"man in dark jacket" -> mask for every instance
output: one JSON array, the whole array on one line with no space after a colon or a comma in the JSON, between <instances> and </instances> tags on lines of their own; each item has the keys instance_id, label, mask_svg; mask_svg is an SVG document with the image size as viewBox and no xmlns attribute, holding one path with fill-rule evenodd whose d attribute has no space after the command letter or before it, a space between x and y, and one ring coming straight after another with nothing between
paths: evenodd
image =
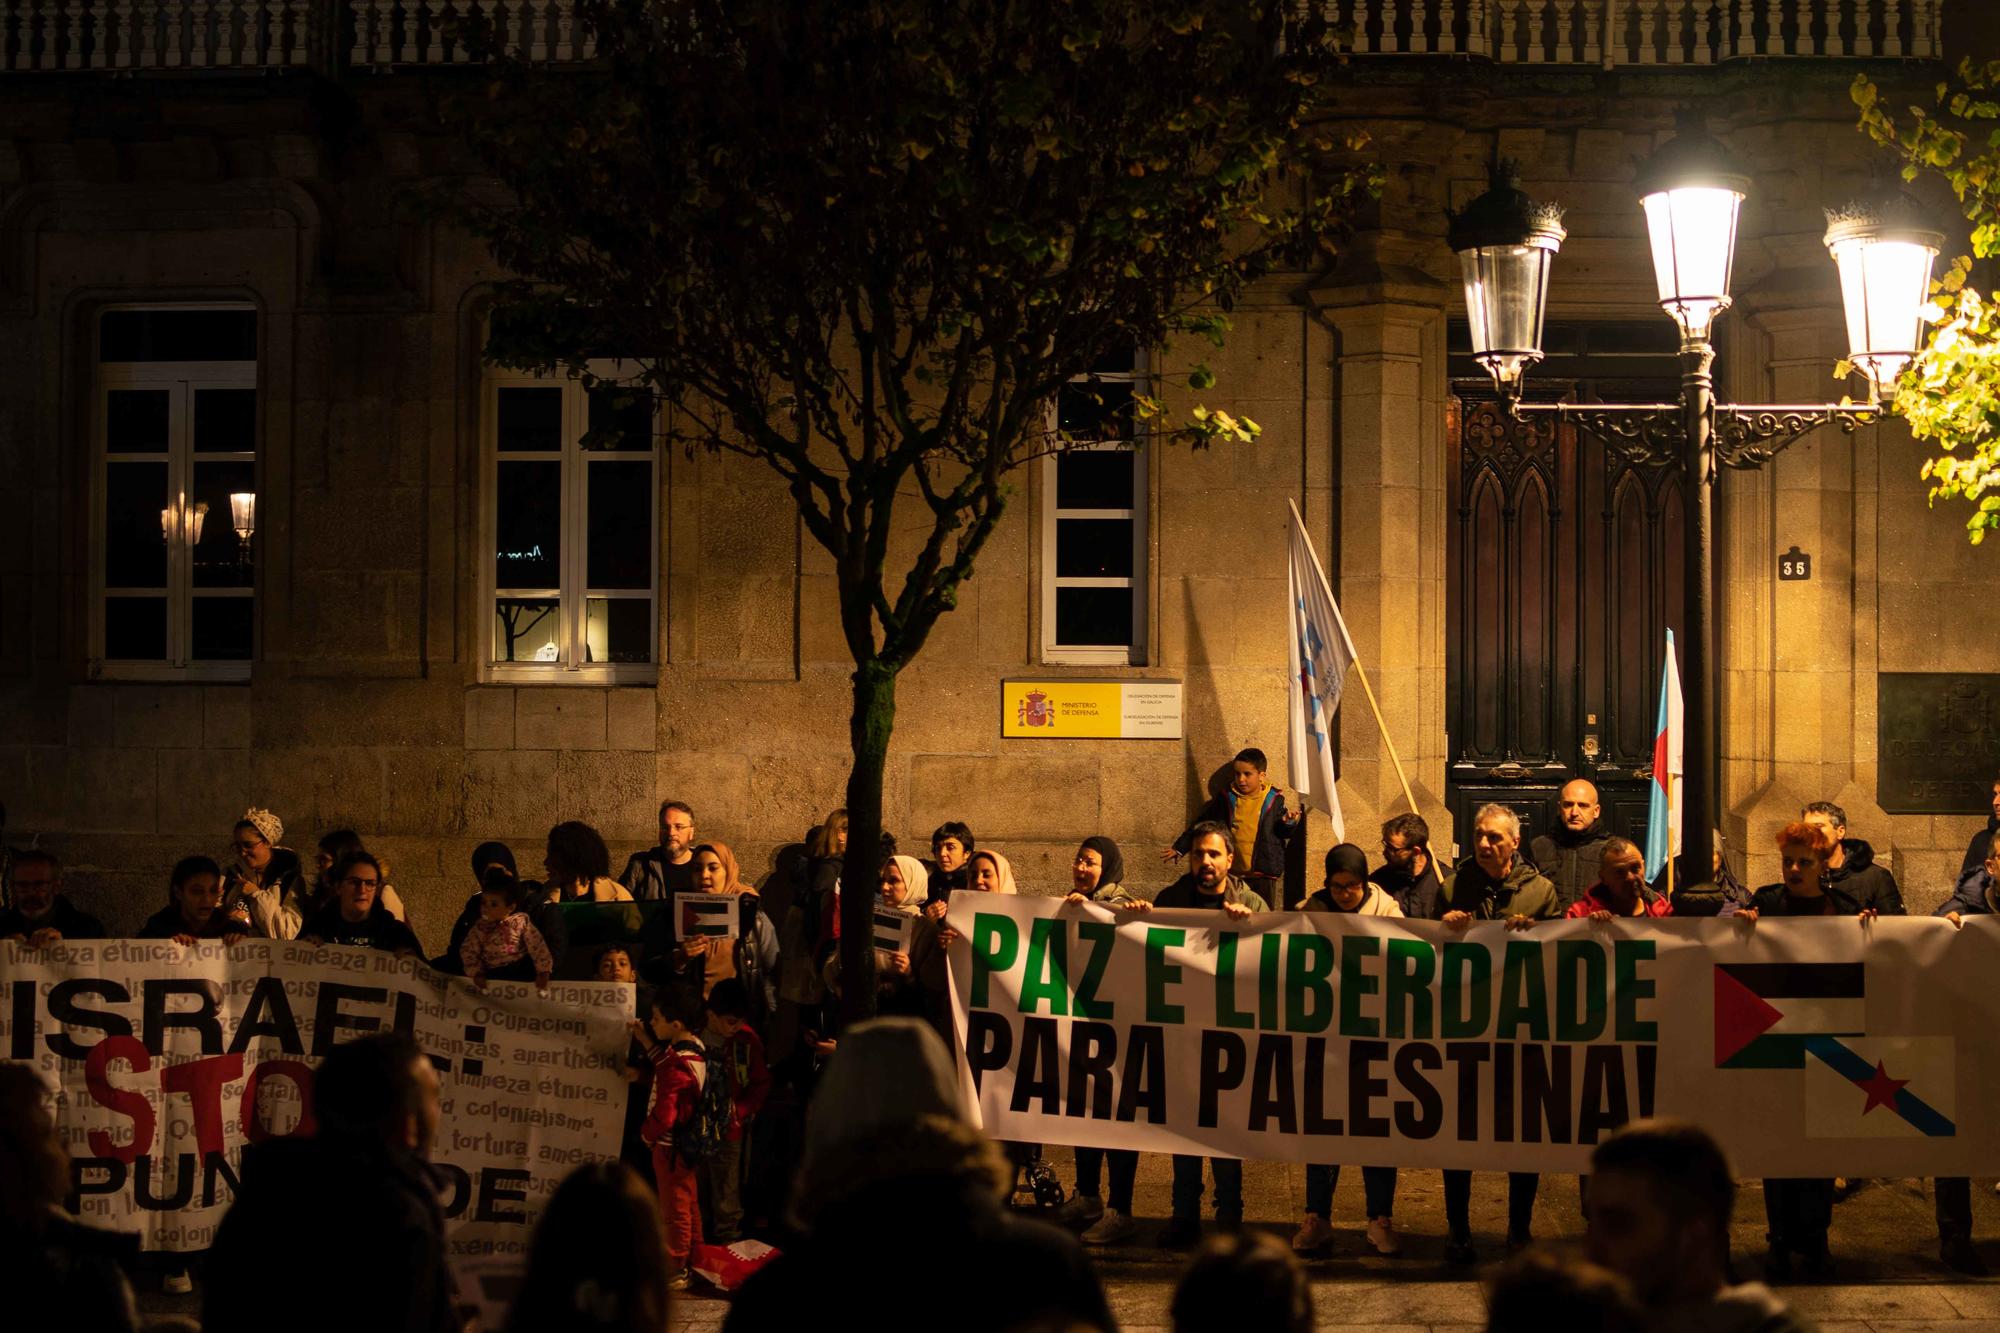
<instances>
[{"instance_id":1,"label":"man in dark jacket","mask_svg":"<svg viewBox=\"0 0 2000 1333\"><path fill-rule=\"evenodd\" d=\"M1216 909L1237 920L1271 910L1264 898L1231 871L1238 851L1229 827L1218 822L1206 821L1195 824L1185 836L1192 870L1158 893L1151 904L1140 898L1121 905L1126 910L1144 913L1156 909ZM1199 1210L1203 1189L1201 1157L1178 1154L1173 1155L1172 1217L1159 1242L1167 1248L1187 1248L1199 1242L1201 1234ZM1214 1182L1214 1210L1218 1227L1227 1233L1240 1230L1242 1223L1242 1161L1216 1157L1210 1160Z\"/></svg>"},{"instance_id":2,"label":"man in dark jacket","mask_svg":"<svg viewBox=\"0 0 2000 1333\"><path fill-rule=\"evenodd\" d=\"M440 1116L439 1081L434 1068L408 1036L387 1032L335 1047L316 1072L312 1095L317 1138L281 1137L246 1150L237 1198L217 1231L208 1266L219 1277L207 1285L201 1323L204 1333L234 1333L280 1327L299 1333L458 1333L463 1328L445 1255L443 1215L428 1159ZM339 1274L334 1280L312 1280L313 1265L334 1265L320 1276Z\"/></svg>"},{"instance_id":3,"label":"man in dark jacket","mask_svg":"<svg viewBox=\"0 0 2000 1333\"><path fill-rule=\"evenodd\" d=\"M1382 825L1384 864L1369 876L1369 881L1387 892L1395 899L1405 918L1435 920L1440 914L1439 899L1442 885L1429 846L1429 828L1422 816L1413 812L1394 816Z\"/></svg>"},{"instance_id":4,"label":"man in dark jacket","mask_svg":"<svg viewBox=\"0 0 2000 1333\"><path fill-rule=\"evenodd\" d=\"M1526 928L1535 921L1560 916L1552 884L1519 855L1519 815L1504 805L1486 804L1474 816L1473 856L1459 865L1444 883L1440 899L1444 924L1462 930L1474 920L1505 920L1510 928ZM1469 1222L1471 1171L1447 1170L1443 1178L1448 1235L1445 1256L1449 1263L1466 1266L1476 1261ZM1540 1179L1536 1173L1509 1172L1507 1249L1513 1253L1531 1244L1532 1213Z\"/></svg>"},{"instance_id":5,"label":"man in dark jacket","mask_svg":"<svg viewBox=\"0 0 2000 1333\"><path fill-rule=\"evenodd\" d=\"M1612 834L1602 826L1599 793L1592 783L1578 778L1562 787L1558 800L1558 820L1553 832L1534 837L1528 850L1528 859L1554 885L1559 912L1566 911L1596 881L1604 849Z\"/></svg>"},{"instance_id":6,"label":"man in dark jacket","mask_svg":"<svg viewBox=\"0 0 2000 1333\"><path fill-rule=\"evenodd\" d=\"M696 891L693 849L696 841L693 810L687 803L670 798L660 805L658 814L660 842L655 848L631 856L620 877L620 882L637 901L672 900L675 894Z\"/></svg>"},{"instance_id":7,"label":"man in dark jacket","mask_svg":"<svg viewBox=\"0 0 2000 1333\"><path fill-rule=\"evenodd\" d=\"M2000 775L1997 775L1992 785L1991 815L1984 829L1974 834L1968 844L1959 873L1961 878L1982 866L1990 854L1996 831L2000 831Z\"/></svg>"},{"instance_id":8,"label":"man in dark jacket","mask_svg":"<svg viewBox=\"0 0 2000 1333\"><path fill-rule=\"evenodd\" d=\"M1873 848L1866 840L1848 838L1845 810L1830 801L1808 803L1801 812L1801 821L1820 827L1833 841L1833 849L1828 859L1826 891L1841 911L1851 913L1872 910L1882 915L1903 916L1906 908L1892 872L1875 862Z\"/></svg>"},{"instance_id":9,"label":"man in dark jacket","mask_svg":"<svg viewBox=\"0 0 2000 1333\"><path fill-rule=\"evenodd\" d=\"M11 905L0 910L0 938L17 940L34 947L44 947L67 940L93 940L106 938L105 928L97 918L75 907L61 892L62 868L58 857L42 849L28 849L13 854L9 879Z\"/></svg>"}]
</instances>

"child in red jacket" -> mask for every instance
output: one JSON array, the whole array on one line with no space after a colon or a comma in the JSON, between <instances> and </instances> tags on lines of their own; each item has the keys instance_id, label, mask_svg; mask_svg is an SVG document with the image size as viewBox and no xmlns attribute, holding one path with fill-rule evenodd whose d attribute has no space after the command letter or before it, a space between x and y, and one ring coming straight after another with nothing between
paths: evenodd
<instances>
[{"instance_id":1,"label":"child in red jacket","mask_svg":"<svg viewBox=\"0 0 2000 1333\"><path fill-rule=\"evenodd\" d=\"M641 1142L650 1148L665 1227L671 1290L685 1290L690 1283L689 1259L702 1240L697 1172L676 1149L675 1134L695 1120L707 1074L707 1059L699 1036L706 1019L700 996L663 990L653 997L647 1023L633 1022L630 1028L654 1064L654 1103L640 1130Z\"/></svg>"},{"instance_id":2,"label":"child in red jacket","mask_svg":"<svg viewBox=\"0 0 2000 1333\"><path fill-rule=\"evenodd\" d=\"M738 978L726 978L718 982L708 998L708 1025L703 1037L715 1076L725 1078L733 1108L729 1138L699 1168L705 1193L709 1201L713 1241L724 1245L741 1238L742 1196L750 1125L765 1102L771 1082L760 1036L748 1024L748 992Z\"/></svg>"}]
</instances>

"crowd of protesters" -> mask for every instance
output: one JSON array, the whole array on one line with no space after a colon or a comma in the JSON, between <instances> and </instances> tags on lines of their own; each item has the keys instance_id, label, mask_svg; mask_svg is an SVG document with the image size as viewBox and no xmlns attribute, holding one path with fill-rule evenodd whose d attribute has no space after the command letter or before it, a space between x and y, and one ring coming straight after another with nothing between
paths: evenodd
<instances>
[{"instance_id":1,"label":"crowd of protesters","mask_svg":"<svg viewBox=\"0 0 2000 1333\"><path fill-rule=\"evenodd\" d=\"M691 806L671 799L659 809L659 845L631 857L615 879L605 841L587 824L569 820L547 832L539 880L524 875L510 846L486 841L472 853L467 898L442 951L428 957L381 860L350 830L324 834L309 868L273 812L251 808L231 830L230 856L182 858L139 936L183 942L286 938L416 956L482 987L499 980L548 985L574 947L567 904L663 904L681 892L728 895L739 904L730 936L679 938L672 911L637 912L627 936L587 946L588 976L638 986L626 1075L631 1088L619 1157L650 1187L651 1209L638 1208L633 1174L606 1166L579 1171L552 1200L536 1246L537 1263L567 1262L625 1315L590 1326L655 1328L671 1292L689 1287L697 1249L750 1236L784 1239L783 1256L739 1293L731 1325L759 1329L813 1314L839 1275L857 1271L892 1233L1041 1275L983 1291L995 1329L1055 1311L1078 1327L1112 1327L1085 1250L1132 1240L1136 1152L1079 1148L1067 1187L1034 1144L992 1144L966 1125L949 1060L945 901L952 890L1017 893L1012 863L957 820L935 830L928 859L906 854L885 837L874 895L909 920L906 946L878 952L874 1026L837 1031L846 817L837 810L812 831L795 866L754 887L727 844L699 836ZM1604 830L1595 789L1580 780L1562 789L1556 829L1524 845L1518 814L1499 804L1475 812L1466 859L1440 866L1421 815L1400 814L1382 826L1379 860L1349 842L1331 848L1303 911L1439 920L1448 930L1495 919L1518 931L1555 918L1734 916L1748 930L1767 917L1902 914L1899 886L1835 804L1815 801L1777 835L1783 879L1750 894L1725 873L1677 892L1649 881L1639 847ZM314 1086L319 1138L256 1156L208 1263L206 1328L248 1327L286 1255L333 1252L359 1231L380 1242L409 1329L453 1327L446 1275L420 1259L441 1225L421 1167L436 1121L436 1075L410 1050L383 1039L347 1077L324 1073ZM1612 1271L1525 1260L1495 1295L1494 1326L1507 1323L1503 1290L1524 1301L1687 1303L1724 1301L1730 1183L1718 1149L1697 1131L1671 1126L1602 1145L1587 1202L1593 1254ZM1186 869L1155 894L1135 893L1122 848L1101 834L1079 843L1066 898L1123 912L1209 908L1237 917L1273 910L1300 820L1269 781L1264 755L1245 749L1232 760L1229 785L1161 855ZM1225 1293L1263 1282L1271 1310L1296 1306L1298 1268L1288 1253L1243 1238L1242 1162L1176 1155L1163 1247L1198 1246L1206 1191L1219 1235L1191 1270L1174 1308L1177 1327L1202 1327ZM105 937L105 927L63 895L61 862L33 849L13 852L0 935L34 947ZM1768 1276L1827 1275L1832 1180L1767 1180ZM1993 818L1937 916L1952 925L1998 908L2000 781ZM1684 1293L1663 1292L1632 1235L1672 1222L1678 1246L1717 1250L1720 1264ZM665 1265L585 1261L557 1217L617 1216ZM1382 1256L1400 1254L1394 1167L1362 1168L1366 1244ZM1962 1272L1984 1272L1971 1244L1970 1183L1936 1186L1942 1259ZM1330 1248L1337 1165L1307 1167L1304 1215L1289 1250L1311 1256ZM1447 1260L1474 1263L1469 1171L1444 1171ZM1507 1252L1530 1247L1538 1176L1509 1174ZM918 1265L903 1292L949 1301L963 1275ZM304 1208L316 1184L349 1176L373 1182L329 1211ZM520 1304L582 1299L547 1273L531 1273ZM117 1244L92 1239L78 1264L126 1259ZM1770 1301L1732 1288L1742 1310ZM1030 1227L1004 1204L1037 1214Z\"/></svg>"}]
</instances>

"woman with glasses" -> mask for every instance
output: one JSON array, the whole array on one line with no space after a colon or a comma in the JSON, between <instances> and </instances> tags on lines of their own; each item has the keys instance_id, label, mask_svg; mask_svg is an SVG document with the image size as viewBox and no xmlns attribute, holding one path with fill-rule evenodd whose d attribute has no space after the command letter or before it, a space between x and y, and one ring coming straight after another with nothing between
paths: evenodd
<instances>
[{"instance_id":1,"label":"woman with glasses","mask_svg":"<svg viewBox=\"0 0 2000 1333\"><path fill-rule=\"evenodd\" d=\"M224 902L228 905L242 904L252 923L255 934L266 938L296 939L307 911L307 888L298 854L281 845L284 825L272 811L253 807L234 826L231 842L233 861L225 857L228 868Z\"/></svg>"},{"instance_id":2,"label":"woman with glasses","mask_svg":"<svg viewBox=\"0 0 2000 1333\"><path fill-rule=\"evenodd\" d=\"M335 888L331 873L335 865L349 855L367 850L358 833L342 828L326 834L320 838L315 859L315 874L305 901L303 917L310 918L335 901ZM407 920L405 907L393 885L385 883L381 887L380 902L398 920Z\"/></svg>"},{"instance_id":3,"label":"woman with glasses","mask_svg":"<svg viewBox=\"0 0 2000 1333\"><path fill-rule=\"evenodd\" d=\"M304 924L297 938L307 942L373 949L396 954L422 956L420 942L409 926L393 917L379 900L383 877L379 860L365 851L346 855L332 870L337 900Z\"/></svg>"}]
</instances>

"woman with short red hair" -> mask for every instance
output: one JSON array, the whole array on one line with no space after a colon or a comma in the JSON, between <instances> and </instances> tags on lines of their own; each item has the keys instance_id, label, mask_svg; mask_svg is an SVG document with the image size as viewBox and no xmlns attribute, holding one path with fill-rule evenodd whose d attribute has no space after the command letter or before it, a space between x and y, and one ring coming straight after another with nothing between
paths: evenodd
<instances>
[{"instance_id":1,"label":"woman with short red hair","mask_svg":"<svg viewBox=\"0 0 2000 1333\"><path fill-rule=\"evenodd\" d=\"M1789 1280L1793 1275L1793 1255L1798 1257L1806 1275L1826 1278L1832 1270L1827 1238L1835 1190L1833 1179L1764 1179L1768 1252L1763 1275L1772 1280ZM1800 917L1839 915L1840 909L1824 890L1824 878L1833 843L1826 830L1814 824L1795 822L1778 831L1777 842L1781 858L1782 882L1758 889L1750 907L1739 910L1734 919L1755 925L1761 916ZM1870 910L1859 913L1865 919L1876 915Z\"/></svg>"}]
</instances>

